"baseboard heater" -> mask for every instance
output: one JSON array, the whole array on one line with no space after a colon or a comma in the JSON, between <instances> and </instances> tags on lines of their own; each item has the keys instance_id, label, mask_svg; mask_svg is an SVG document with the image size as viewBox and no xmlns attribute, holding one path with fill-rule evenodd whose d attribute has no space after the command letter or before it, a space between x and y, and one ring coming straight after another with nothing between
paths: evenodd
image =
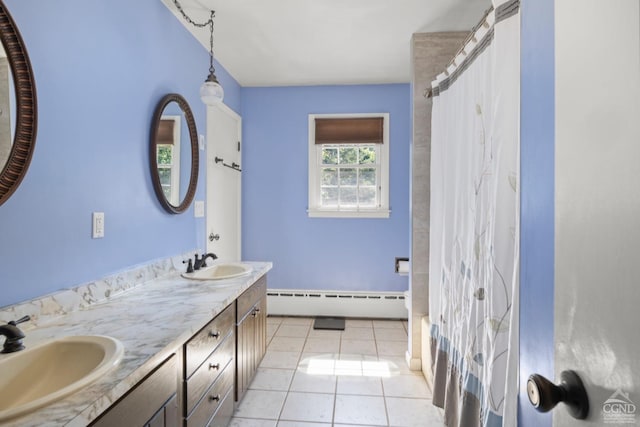
<instances>
[{"instance_id":1,"label":"baseboard heater","mask_svg":"<svg viewBox=\"0 0 640 427\"><path fill-rule=\"evenodd\" d=\"M269 289L267 293L267 309L269 315L294 316L339 316L357 318L407 319L408 313L405 303L404 293L391 292L333 291L322 291L275 289Z\"/></svg>"}]
</instances>

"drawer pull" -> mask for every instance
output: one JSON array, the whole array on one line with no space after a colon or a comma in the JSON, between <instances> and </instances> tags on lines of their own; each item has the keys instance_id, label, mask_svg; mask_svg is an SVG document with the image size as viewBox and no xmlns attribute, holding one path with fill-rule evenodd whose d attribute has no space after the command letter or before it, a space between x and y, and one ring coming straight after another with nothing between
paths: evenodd
<instances>
[{"instance_id":1,"label":"drawer pull","mask_svg":"<svg viewBox=\"0 0 640 427\"><path fill-rule=\"evenodd\" d=\"M209 369L221 370L220 369L220 363L214 364L210 363L209 365Z\"/></svg>"},{"instance_id":2,"label":"drawer pull","mask_svg":"<svg viewBox=\"0 0 640 427\"><path fill-rule=\"evenodd\" d=\"M260 308L256 308L255 311L257 313L261 312L260 311Z\"/></svg>"},{"instance_id":3,"label":"drawer pull","mask_svg":"<svg viewBox=\"0 0 640 427\"><path fill-rule=\"evenodd\" d=\"M257 312L258 311L254 310L251 315L254 317L258 316L257 315Z\"/></svg>"},{"instance_id":4,"label":"drawer pull","mask_svg":"<svg viewBox=\"0 0 640 427\"><path fill-rule=\"evenodd\" d=\"M211 331L209 333L209 337L216 338L216 339L220 337L220 332L218 331L215 332Z\"/></svg>"},{"instance_id":5,"label":"drawer pull","mask_svg":"<svg viewBox=\"0 0 640 427\"><path fill-rule=\"evenodd\" d=\"M209 401L213 402L216 401L216 402L220 401L220 396L219 394L217 395L213 395L209 396Z\"/></svg>"}]
</instances>

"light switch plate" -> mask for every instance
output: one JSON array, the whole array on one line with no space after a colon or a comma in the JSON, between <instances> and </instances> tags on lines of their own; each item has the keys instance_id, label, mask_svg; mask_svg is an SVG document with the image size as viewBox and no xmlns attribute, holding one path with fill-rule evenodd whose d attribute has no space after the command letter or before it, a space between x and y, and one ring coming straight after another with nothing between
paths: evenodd
<instances>
[{"instance_id":1,"label":"light switch plate","mask_svg":"<svg viewBox=\"0 0 640 427\"><path fill-rule=\"evenodd\" d=\"M92 238L96 239L99 238L103 238L105 233L105 223L104 225L105 219L104 212L92 212Z\"/></svg>"},{"instance_id":2,"label":"light switch plate","mask_svg":"<svg viewBox=\"0 0 640 427\"><path fill-rule=\"evenodd\" d=\"M194 217L197 218L201 218L205 216L205 206L204 201L198 201L198 200L194 202Z\"/></svg>"},{"instance_id":3,"label":"light switch plate","mask_svg":"<svg viewBox=\"0 0 640 427\"><path fill-rule=\"evenodd\" d=\"M201 150L205 150L205 139L204 135L200 134L199 134L198 138L199 148Z\"/></svg>"}]
</instances>

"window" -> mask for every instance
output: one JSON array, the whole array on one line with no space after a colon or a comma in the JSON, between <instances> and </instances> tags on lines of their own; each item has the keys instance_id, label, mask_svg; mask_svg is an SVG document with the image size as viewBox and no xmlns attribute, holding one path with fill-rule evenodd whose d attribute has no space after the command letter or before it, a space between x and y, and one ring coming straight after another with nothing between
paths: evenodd
<instances>
[{"instance_id":1,"label":"window","mask_svg":"<svg viewBox=\"0 0 640 427\"><path fill-rule=\"evenodd\" d=\"M389 217L388 167L389 155L388 125L389 121L388 113L374 114L328 115L309 115L309 202L308 213L310 217L339 217L384 218Z\"/></svg>"},{"instance_id":2,"label":"window","mask_svg":"<svg viewBox=\"0 0 640 427\"><path fill-rule=\"evenodd\" d=\"M156 141L156 148L157 168L162 188L165 196L169 203L175 206L179 206L180 170L180 116L162 116L159 126L158 135Z\"/></svg>"}]
</instances>

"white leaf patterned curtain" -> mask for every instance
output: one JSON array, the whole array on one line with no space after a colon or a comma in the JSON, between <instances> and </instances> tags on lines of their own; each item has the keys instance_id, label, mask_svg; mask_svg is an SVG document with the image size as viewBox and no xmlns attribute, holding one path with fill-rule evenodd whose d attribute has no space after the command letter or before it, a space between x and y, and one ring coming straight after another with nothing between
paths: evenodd
<instances>
[{"instance_id":1,"label":"white leaf patterned curtain","mask_svg":"<svg viewBox=\"0 0 640 427\"><path fill-rule=\"evenodd\" d=\"M518 349L518 303L519 183L520 43L519 4L517 0L495 4L464 49L433 84L431 188L430 293L431 344L434 375L434 404L445 409L445 424L451 427L512 426L517 425Z\"/></svg>"}]
</instances>

